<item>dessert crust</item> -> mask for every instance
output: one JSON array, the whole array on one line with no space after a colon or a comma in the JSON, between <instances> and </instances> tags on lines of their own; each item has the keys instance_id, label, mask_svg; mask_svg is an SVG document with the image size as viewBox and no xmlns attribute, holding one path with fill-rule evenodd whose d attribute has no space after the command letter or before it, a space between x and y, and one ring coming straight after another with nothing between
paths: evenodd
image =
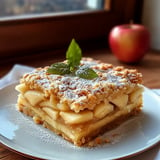
<instances>
[{"instance_id":1,"label":"dessert crust","mask_svg":"<svg viewBox=\"0 0 160 160\"><path fill-rule=\"evenodd\" d=\"M80 65L83 66L88 66L96 71L98 78L92 80L88 80L73 76L67 75L59 75L49 74L46 72L49 66L42 68L38 68L31 72L24 75L19 83L25 83L31 89L38 89L44 92L46 98L50 96L50 95L54 95L62 104L66 104L70 109L77 113L85 109L94 110L94 107L106 98L110 98L110 94L113 97L117 95L121 92L125 92L133 89L137 87L137 84L142 84L142 74L137 71L138 70L132 69L127 69L121 66L114 67L112 64L108 64L97 61L90 58L83 58Z\"/></svg>"}]
</instances>

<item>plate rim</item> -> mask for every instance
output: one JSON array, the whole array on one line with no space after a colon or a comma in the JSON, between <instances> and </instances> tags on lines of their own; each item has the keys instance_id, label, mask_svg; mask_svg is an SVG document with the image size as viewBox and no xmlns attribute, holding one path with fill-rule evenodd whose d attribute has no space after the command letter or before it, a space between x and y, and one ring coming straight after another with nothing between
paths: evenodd
<instances>
[{"instance_id":1,"label":"plate rim","mask_svg":"<svg viewBox=\"0 0 160 160\"><path fill-rule=\"evenodd\" d=\"M131 158L147 151L148 150L149 150L155 147L160 144L160 141L157 141L157 142L153 144L148 147L138 151L131 154L125 155L127 156L122 156L118 158L118 157L111 160L121 160L129 158ZM43 158L32 155L22 152L12 148L13 147L8 147L10 146L3 144L0 140L0 145L12 152L13 152L19 155L23 156L27 158L35 159L36 160L36 159L39 160L45 160L47 159ZM56 160L60 160L58 159L53 159ZM107 159L102 159L105 160L109 160Z\"/></svg>"}]
</instances>

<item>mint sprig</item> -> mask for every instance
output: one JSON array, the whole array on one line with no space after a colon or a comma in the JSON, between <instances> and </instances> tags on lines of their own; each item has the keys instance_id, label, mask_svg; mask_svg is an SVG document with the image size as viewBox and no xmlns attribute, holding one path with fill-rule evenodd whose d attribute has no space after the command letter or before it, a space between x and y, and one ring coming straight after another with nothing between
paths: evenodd
<instances>
[{"instance_id":1,"label":"mint sprig","mask_svg":"<svg viewBox=\"0 0 160 160\"><path fill-rule=\"evenodd\" d=\"M77 43L76 42L73 38L70 44L66 53L66 55L67 63L62 63L60 62L52 64L47 70L47 73L52 74L56 74L60 75L71 74L77 76L81 78L88 79L93 79L97 77L98 77L97 73L92 69L88 67L82 66L84 67L79 67L82 56L82 52L81 49Z\"/></svg>"},{"instance_id":2,"label":"mint sprig","mask_svg":"<svg viewBox=\"0 0 160 160\"><path fill-rule=\"evenodd\" d=\"M98 77L97 73L93 70L90 68L81 68L83 69L80 68L75 72L76 76L77 76L81 78L88 79L93 79L97 77Z\"/></svg>"},{"instance_id":3,"label":"mint sprig","mask_svg":"<svg viewBox=\"0 0 160 160\"><path fill-rule=\"evenodd\" d=\"M69 74L70 73L70 69L68 65L68 64L58 62L58 63L53 64L48 68L47 72L51 74L56 74L60 75Z\"/></svg>"},{"instance_id":4,"label":"mint sprig","mask_svg":"<svg viewBox=\"0 0 160 160\"><path fill-rule=\"evenodd\" d=\"M72 39L71 43L70 44L66 53L66 56L67 62L69 66L71 71L75 70L77 66L78 67L79 66L81 58L82 58L82 53L81 49L77 43L76 43L75 39Z\"/></svg>"}]
</instances>

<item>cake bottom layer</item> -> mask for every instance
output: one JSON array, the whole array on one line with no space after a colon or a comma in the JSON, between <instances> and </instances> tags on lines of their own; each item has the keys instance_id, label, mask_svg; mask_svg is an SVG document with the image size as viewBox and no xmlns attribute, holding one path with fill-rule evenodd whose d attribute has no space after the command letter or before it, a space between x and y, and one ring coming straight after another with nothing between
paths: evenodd
<instances>
[{"instance_id":1,"label":"cake bottom layer","mask_svg":"<svg viewBox=\"0 0 160 160\"><path fill-rule=\"evenodd\" d=\"M64 123L64 122L60 120L58 121L53 119L48 115L40 108L31 106L25 106L21 104L18 104L18 109L25 114L29 116L33 117L34 122L38 124L42 124L45 127L51 130L57 134L62 136L65 139L73 143L78 146L81 146L85 144L94 138L103 133L114 128L119 125L127 119L132 116L138 114L141 109L141 103L137 104L136 102L135 104L131 104L125 107L121 110L117 110L103 118L95 122L85 124L77 125L68 125Z\"/></svg>"}]
</instances>

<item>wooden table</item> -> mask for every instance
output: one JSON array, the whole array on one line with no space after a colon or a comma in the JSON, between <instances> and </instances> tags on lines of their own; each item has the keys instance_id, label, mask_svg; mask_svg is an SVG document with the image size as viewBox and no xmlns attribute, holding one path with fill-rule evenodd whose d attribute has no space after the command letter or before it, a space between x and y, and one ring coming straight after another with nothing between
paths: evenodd
<instances>
[{"instance_id":1,"label":"wooden table","mask_svg":"<svg viewBox=\"0 0 160 160\"><path fill-rule=\"evenodd\" d=\"M148 53L144 58L139 64L131 65L124 64L120 62L106 49L96 49L98 50L90 51L85 51L83 55L84 56L89 56L94 58L97 59L103 60L104 62L111 63L114 65L123 65L129 68L137 68L143 75L144 85L149 88L160 88L160 52L150 51ZM6 60L0 61L0 78L6 74L12 67L15 63L17 63L36 67L48 65L52 64L52 63L57 61L64 60L65 58L65 52L63 51L55 51L54 53L52 52L41 53L37 55L38 54L33 55L29 57L28 56L9 58ZM4 146L0 145L0 160L28 160L28 158L26 158L13 152L8 150Z\"/></svg>"}]
</instances>

